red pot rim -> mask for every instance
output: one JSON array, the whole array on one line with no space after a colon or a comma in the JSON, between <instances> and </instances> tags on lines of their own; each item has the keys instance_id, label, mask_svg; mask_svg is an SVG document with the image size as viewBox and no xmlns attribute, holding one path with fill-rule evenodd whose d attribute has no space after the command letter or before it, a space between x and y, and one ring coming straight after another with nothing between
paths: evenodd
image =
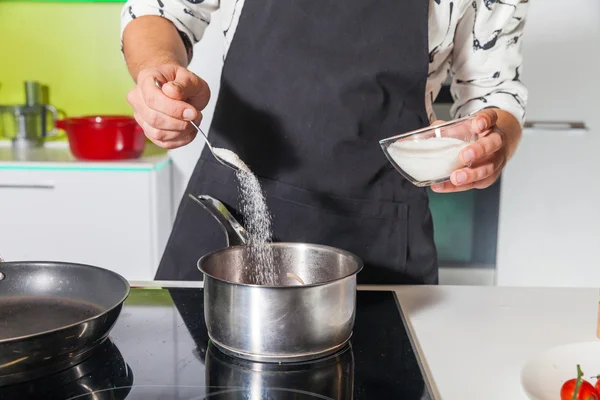
<instances>
[{"instance_id":1,"label":"red pot rim","mask_svg":"<svg viewBox=\"0 0 600 400\"><path fill-rule=\"evenodd\" d=\"M115 125L119 125L137 123L133 117L124 115L91 115L89 116L73 117L62 119L56 122L59 124L78 125L82 124L89 125L104 124Z\"/></svg>"}]
</instances>

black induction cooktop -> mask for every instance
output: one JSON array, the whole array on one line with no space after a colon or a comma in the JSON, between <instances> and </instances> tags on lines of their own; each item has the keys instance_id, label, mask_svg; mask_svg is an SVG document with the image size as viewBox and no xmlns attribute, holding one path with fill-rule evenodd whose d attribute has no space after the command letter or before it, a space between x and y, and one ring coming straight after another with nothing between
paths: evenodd
<instances>
[{"instance_id":1,"label":"black induction cooktop","mask_svg":"<svg viewBox=\"0 0 600 400\"><path fill-rule=\"evenodd\" d=\"M134 288L124 306L120 317L107 340L99 346L91 357L75 367L35 381L0 388L0 399L76 399L81 400L116 399L139 400L171 399L186 400L215 399L395 399L418 400L429 397L407 333L401 318L393 292L359 291L357 295L357 313L353 335L349 344L338 353L316 361L293 364L268 364L251 362L230 357L222 353L210 343L204 322L202 289L180 288L150 289Z\"/></svg>"}]
</instances>

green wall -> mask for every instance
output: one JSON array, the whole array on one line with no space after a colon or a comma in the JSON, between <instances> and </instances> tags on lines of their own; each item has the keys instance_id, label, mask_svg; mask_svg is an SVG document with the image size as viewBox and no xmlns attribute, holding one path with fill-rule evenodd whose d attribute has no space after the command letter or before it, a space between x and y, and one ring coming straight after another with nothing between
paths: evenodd
<instances>
[{"instance_id":1,"label":"green wall","mask_svg":"<svg viewBox=\"0 0 600 400\"><path fill-rule=\"evenodd\" d=\"M0 1L0 104L22 104L25 98L23 84L24 80L36 80L48 87L50 103L69 116L117 113L131 115L132 111L124 96L133 84L120 54L120 10L123 3L44 3Z\"/></svg>"}]
</instances>

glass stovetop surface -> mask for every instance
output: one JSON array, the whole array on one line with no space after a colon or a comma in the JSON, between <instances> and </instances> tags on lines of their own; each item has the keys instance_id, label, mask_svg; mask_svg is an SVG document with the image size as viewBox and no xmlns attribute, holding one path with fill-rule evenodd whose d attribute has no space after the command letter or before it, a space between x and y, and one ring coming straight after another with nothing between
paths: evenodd
<instances>
[{"instance_id":1,"label":"glass stovetop surface","mask_svg":"<svg viewBox=\"0 0 600 400\"><path fill-rule=\"evenodd\" d=\"M295 364L263 364L230 357L222 353L210 343L204 321L202 288L153 289L133 288L112 331L109 339L99 346L91 357L74 367L34 381L15 385L0 387L0 399L73 399L84 400L111 399L144 400L167 399L187 400L214 399L392 399L419 400L428 398L423 377L401 318L393 292L373 291L358 291L357 296L357 313L351 343L338 353L320 360Z\"/></svg>"}]
</instances>

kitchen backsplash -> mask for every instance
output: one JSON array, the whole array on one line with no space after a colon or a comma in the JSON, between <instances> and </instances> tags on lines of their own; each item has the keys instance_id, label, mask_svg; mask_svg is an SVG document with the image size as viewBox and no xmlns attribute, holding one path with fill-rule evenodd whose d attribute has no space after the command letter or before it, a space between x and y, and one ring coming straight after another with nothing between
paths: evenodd
<instances>
[{"instance_id":1,"label":"kitchen backsplash","mask_svg":"<svg viewBox=\"0 0 600 400\"><path fill-rule=\"evenodd\" d=\"M23 104L25 99L23 81L35 80L48 87L49 102L69 117L90 114L133 114L126 100L126 93L133 84L120 54L119 15L123 3L47 3L0 1L0 78L0 104Z\"/></svg>"}]
</instances>

